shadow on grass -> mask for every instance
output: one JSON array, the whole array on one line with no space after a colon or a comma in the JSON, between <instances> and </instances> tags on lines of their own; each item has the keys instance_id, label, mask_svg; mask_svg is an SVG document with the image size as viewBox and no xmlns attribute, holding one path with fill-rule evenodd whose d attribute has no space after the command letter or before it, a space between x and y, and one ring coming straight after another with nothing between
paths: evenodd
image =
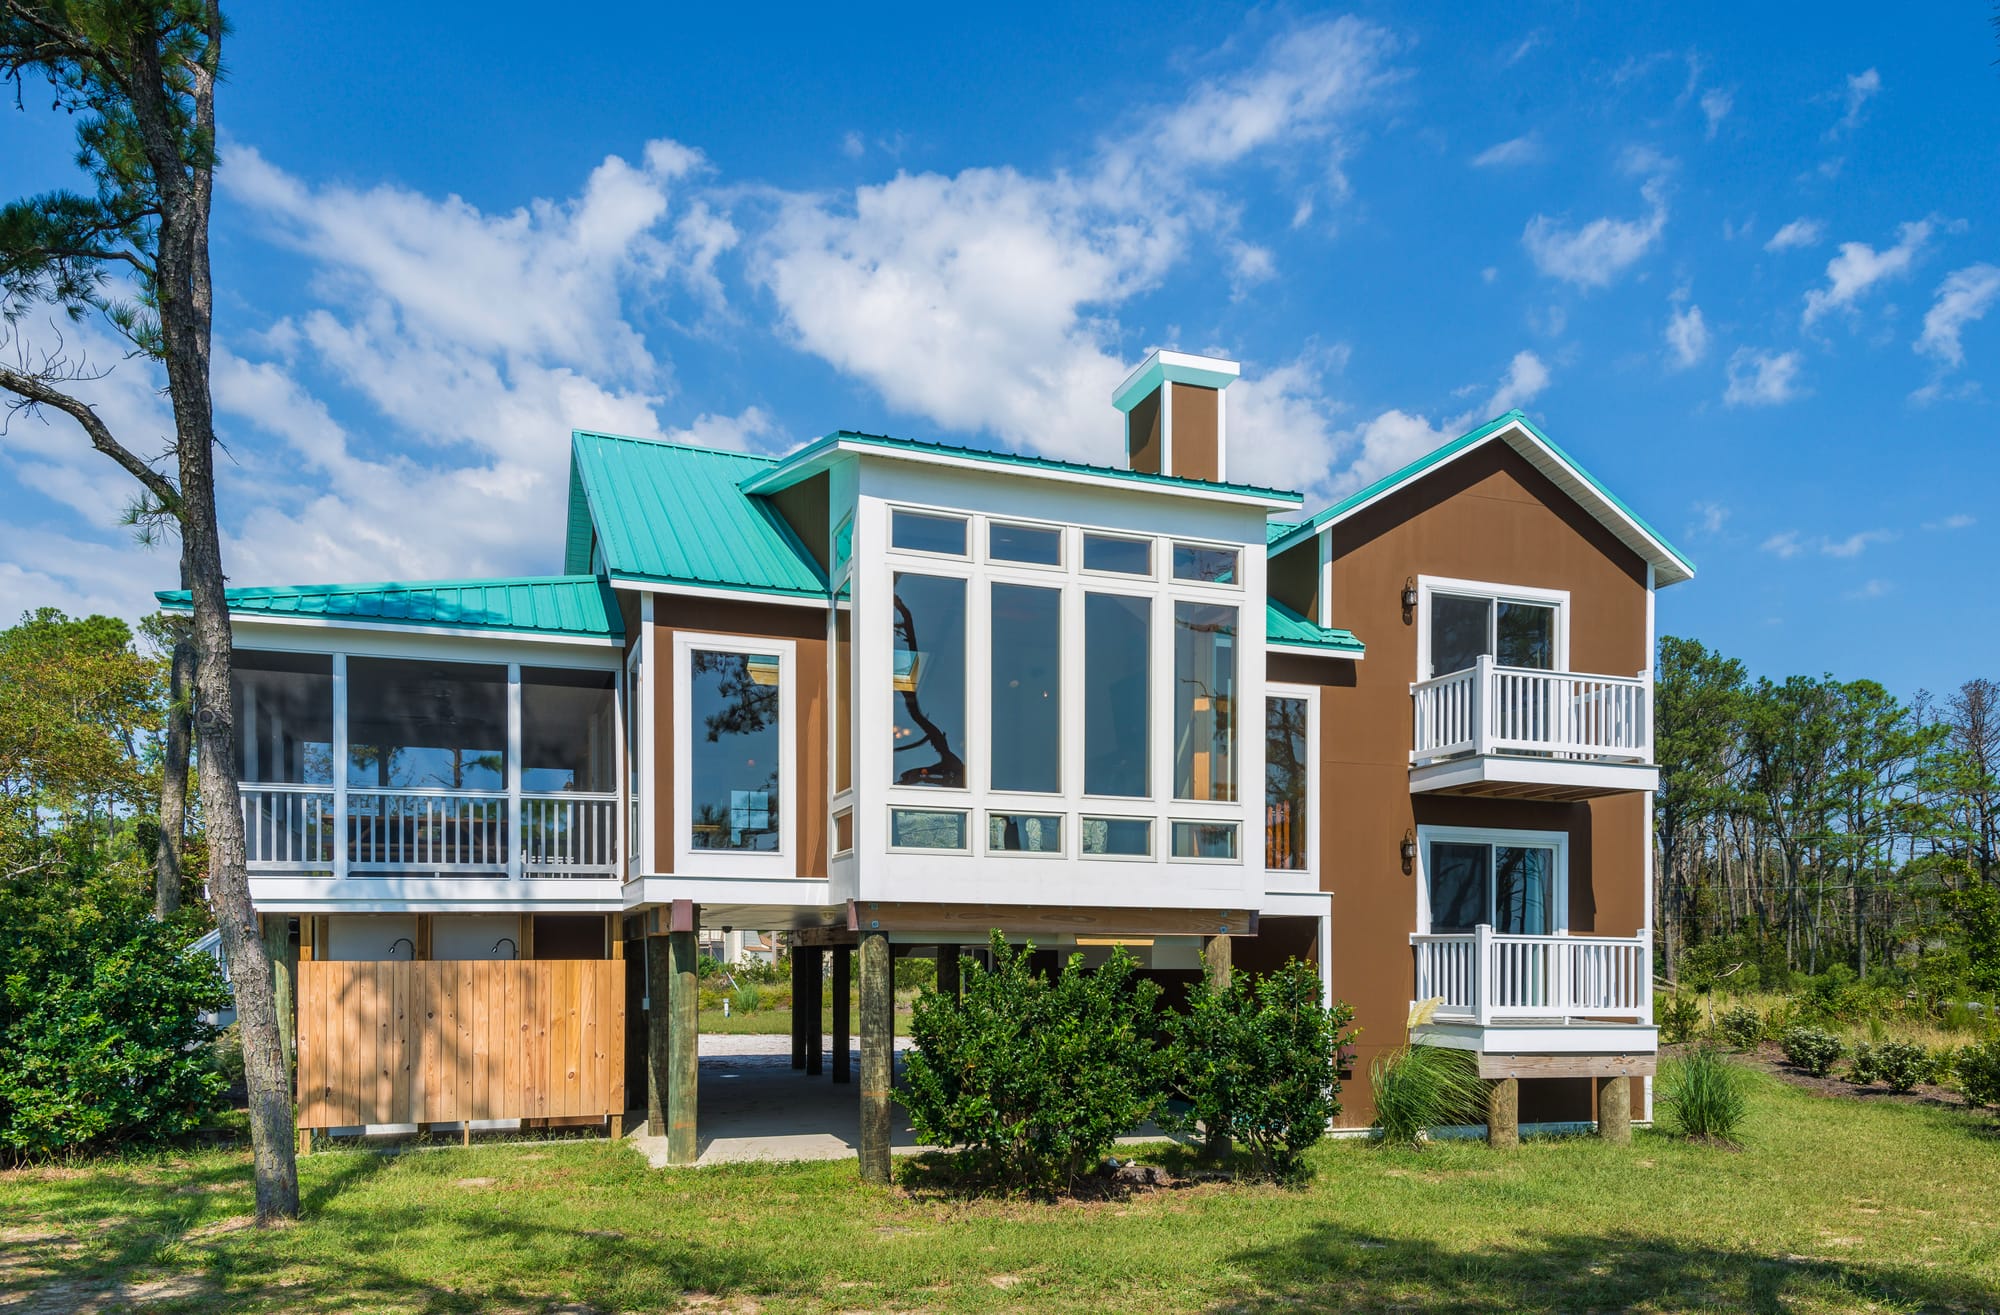
<instances>
[{"instance_id":1,"label":"shadow on grass","mask_svg":"<svg viewBox=\"0 0 2000 1315\"><path fill-rule=\"evenodd\" d=\"M1302 1310L1598 1311L1631 1309L1778 1312L1844 1311L1882 1302L1899 1309L1990 1310L2000 1306L2000 1289L1917 1266L1852 1263L1835 1257L1767 1254L1739 1249L1692 1247L1636 1233L1554 1235L1532 1243L1453 1249L1429 1240L1377 1235L1322 1224L1283 1244L1246 1249L1229 1258L1250 1281L1212 1309L1232 1315L1265 1315Z\"/></svg>"}]
</instances>

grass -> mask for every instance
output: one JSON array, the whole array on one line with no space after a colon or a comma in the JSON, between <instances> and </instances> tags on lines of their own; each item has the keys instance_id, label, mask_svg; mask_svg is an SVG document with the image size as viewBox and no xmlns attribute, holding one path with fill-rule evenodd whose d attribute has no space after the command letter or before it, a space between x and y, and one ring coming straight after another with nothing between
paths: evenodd
<instances>
[{"instance_id":1,"label":"grass","mask_svg":"<svg viewBox=\"0 0 2000 1315\"><path fill-rule=\"evenodd\" d=\"M747 1014L732 1010L727 1018L720 1007L699 1010L699 1029L702 1033L732 1035L789 1035L792 1011L789 1005L761 1009ZM915 992L898 992L896 1008L899 1018L907 1018ZM858 1004L850 1004L850 1036L859 1036L859 1017ZM822 1010L822 1026L826 1036L832 1036L833 1014L830 1006ZM905 1030L899 1023L899 1030Z\"/></svg>"},{"instance_id":2,"label":"grass","mask_svg":"<svg viewBox=\"0 0 2000 1315\"><path fill-rule=\"evenodd\" d=\"M1893 1011L1850 1022L1810 1023L1839 1037L1850 1049L1855 1042L1907 1041L1934 1050L1978 1041L1991 1033L1991 1027L1950 1028L1916 1012ZM1790 1003L1796 1012L1797 1000L1780 993L1766 992L1748 992L1736 994L1717 993L1712 997L1695 995L1701 1010L1701 1027L1706 1032L1714 1018L1737 1004L1750 1006L1766 1017Z\"/></svg>"},{"instance_id":3,"label":"grass","mask_svg":"<svg viewBox=\"0 0 2000 1315\"><path fill-rule=\"evenodd\" d=\"M1824 1099L1754 1075L1741 1152L1689 1143L1641 1129L1627 1148L1583 1138L1530 1143L1510 1154L1458 1142L1413 1152L1340 1141L1315 1150L1316 1183L1302 1191L1214 1184L1088 1204L968 1202L859 1185L852 1162L651 1172L630 1149L601 1142L432 1150L389 1156L351 1150L302 1161L307 1219L266 1233L247 1228L247 1156L215 1151L0 1175L0 1309L59 1311L142 1301L153 1311L542 1311L568 1302L606 1310L1232 1311L1253 1315L1307 1309L1790 1311L1993 1309L2000 1297L2000 1140L1987 1122L1953 1110Z\"/></svg>"}]
</instances>

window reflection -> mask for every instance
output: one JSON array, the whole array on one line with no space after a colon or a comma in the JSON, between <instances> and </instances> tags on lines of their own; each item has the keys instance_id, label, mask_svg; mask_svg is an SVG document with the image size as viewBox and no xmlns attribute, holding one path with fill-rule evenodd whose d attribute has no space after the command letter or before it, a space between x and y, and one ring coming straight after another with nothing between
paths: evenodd
<instances>
[{"instance_id":1,"label":"window reflection","mask_svg":"<svg viewBox=\"0 0 2000 1315\"><path fill-rule=\"evenodd\" d=\"M992 789L1054 793L1061 789L1061 592L1056 589L995 583L991 587L991 635Z\"/></svg>"},{"instance_id":2,"label":"window reflection","mask_svg":"<svg viewBox=\"0 0 2000 1315\"><path fill-rule=\"evenodd\" d=\"M1176 543L1172 551L1173 575L1176 580L1216 583L1235 583L1238 554L1236 549Z\"/></svg>"},{"instance_id":3,"label":"window reflection","mask_svg":"<svg viewBox=\"0 0 2000 1315\"><path fill-rule=\"evenodd\" d=\"M1237 797L1235 750L1236 607L1178 601L1175 605L1175 798L1233 803Z\"/></svg>"},{"instance_id":4,"label":"window reflection","mask_svg":"<svg viewBox=\"0 0 2000 1315\"><path fill-rule=\"evenodd\" d=\"M360 788L468 789L494 791L506 789L505 748L507 742L506 667L352 657L347 661L349 729L348 786Z\"/></svg>"},{"instance_id":5,"label":"window reflection","mask_svg":"<svg viewBox=\"0 0 2000 1315\"><path fill-rule=\"evenodd\" d=\"M781 735L780 714L780 661L776 656L703 650L690 652L689 709L691 735L689 843L693 849L773 851L779 848Z\"/></svg>"},{"instance_id":6,"label":"window reflection","mask_svg":"<svg viewBox=\"0 0 2000 1315\"><path fill-rule=\"evenodd\" d=\"M963 556L966 551L966 522L963 518L895 510L892 514L892 546L898 549Z\"/></svg>"},{"instance_id":7,"label":"window reflection","mask_svg":"<svg viewBox=\"0 0 2000 1315\"><path fill-rule=\"evenodd\" d=\"M895 781L900 785L962 787L967 784L964 751L966 712L966 582L962 579L900 573L895 574L892 670L892 732Z\"/></svg>"},{"instance_id":8,"label":"window reflection","mask_svg":"<svg viewBox=\"0 0 2000 1315\"><path fill-rule=\"evenodd\" d=\"M1308 702L1302 698L1273 698L1267 699L1266 750L1266 868L1274 870L1302 871L1307 865L1308 818Z\"/></svg>"},{"instance_id":9,"label":"window reflection","mask_svg":"<svg viewBox=\"0 0 2000 1315\"><path fill-rule=\"evenodd\" d=\"M1143 797L1149 795L1149 701L1151 653L1151 599L1091 592L1085 596L1084 679L1085 793L1098 796Z\"/></svg>"}]
</instances>

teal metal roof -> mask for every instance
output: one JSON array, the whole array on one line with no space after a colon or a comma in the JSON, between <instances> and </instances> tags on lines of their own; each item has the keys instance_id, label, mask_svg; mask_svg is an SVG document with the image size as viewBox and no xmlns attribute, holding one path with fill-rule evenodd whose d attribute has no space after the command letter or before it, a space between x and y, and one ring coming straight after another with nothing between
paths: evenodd
<instances>
[{"instance_id":1,"label":"teal metal roof","mask_svg":"<svg viewBox=\"0 0 2000 1315\"><path fill-rule=\"evenodd\" d=\"M591 534L579 530L578 517L586 517L610 576L783 595L825 597L828 585L816 562L776 510L739 486L777 466L773 458L578 430L573 436L571 516L566 566L587 569Z\"/></svg>"},{"instance_id":2,"label":"teal metal roof","mask_svg":"<svg viewBox=\"0 0 2000 1315\"><path fill-rule=\"evenodd\" d=\"M1351 631L1320 626L1283 604L1267 600L1266 644L1321 650L1331 655L1360 657L1365 653L1365 646Z\"/></svg>"},{"instance_id":3,"label":"teal metal roof","mask_svg":"<svg viewBox=\"0 0 2000 1315\"><path fill-rule=\"evenodd\" d=\"M226 596L232 615L312 618L318 620L455 628L595 639L623 637L619 610L606 583L592 575L501 579L309 585L228 589ZM165 609L186 611L192 606L188 591L163 591L155 595Z\"/></svg>"},{"instance_id":4,"label":"teal metal roof","mask_svg":"<svg viewBox=\"0 0 2000 1315\"><path fill-rule=\"evenodd\" d=\"M1207 481L1016 453L842 430L834 432L784 458L768 471L745 485L757 492L770 491L808 473L815 462L841 446L871 448L892 453L899 452L947 456L1024 469L1083 475L1162 488L1210 492L1297 505L1304 501L1298 492L1223 481Z\"/></svg>"},{"instance_id":5,"label":"teal metal roof","mask_svg":"<svg viewBox=\"0 0 2000 1315\"><path fill-rule=\"evenodd\" d=\"M1664 571L1663 584L1693 577L1694 564L1542 432L1519 409L1510 411L1437 448L1322 511L1268 544L1273 554L1287 550L1320 529L1385 494L1464 453L1514 425L1538 442L1564 474L1574 479L1578 487L1567 489L1573 496L1585 488L1605 503L1613 515L1596 517L1638 553ZM1588 506L1588 499L1578 498L1591 511L1599 510Z\"/></svg>"}]
</instances>

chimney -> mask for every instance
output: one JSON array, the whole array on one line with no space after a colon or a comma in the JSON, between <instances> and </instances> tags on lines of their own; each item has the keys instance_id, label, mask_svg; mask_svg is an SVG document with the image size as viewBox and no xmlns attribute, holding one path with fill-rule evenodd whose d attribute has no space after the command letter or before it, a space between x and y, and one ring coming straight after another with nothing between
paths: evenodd
<instances>
[{"instance_id":1,"label":"chimney","mask_svg":"<svg viewBox=\"0 0 2000 1315\"><path fill-rule=\"evenodd\" d=\"M1211 481L1226 480L1226 387L1241 374L1239 364L1230 360L1155 349L1121 384L1111 399L1126 418L1127 467L1135 471Z\"/></svg>"}]
</instances>

